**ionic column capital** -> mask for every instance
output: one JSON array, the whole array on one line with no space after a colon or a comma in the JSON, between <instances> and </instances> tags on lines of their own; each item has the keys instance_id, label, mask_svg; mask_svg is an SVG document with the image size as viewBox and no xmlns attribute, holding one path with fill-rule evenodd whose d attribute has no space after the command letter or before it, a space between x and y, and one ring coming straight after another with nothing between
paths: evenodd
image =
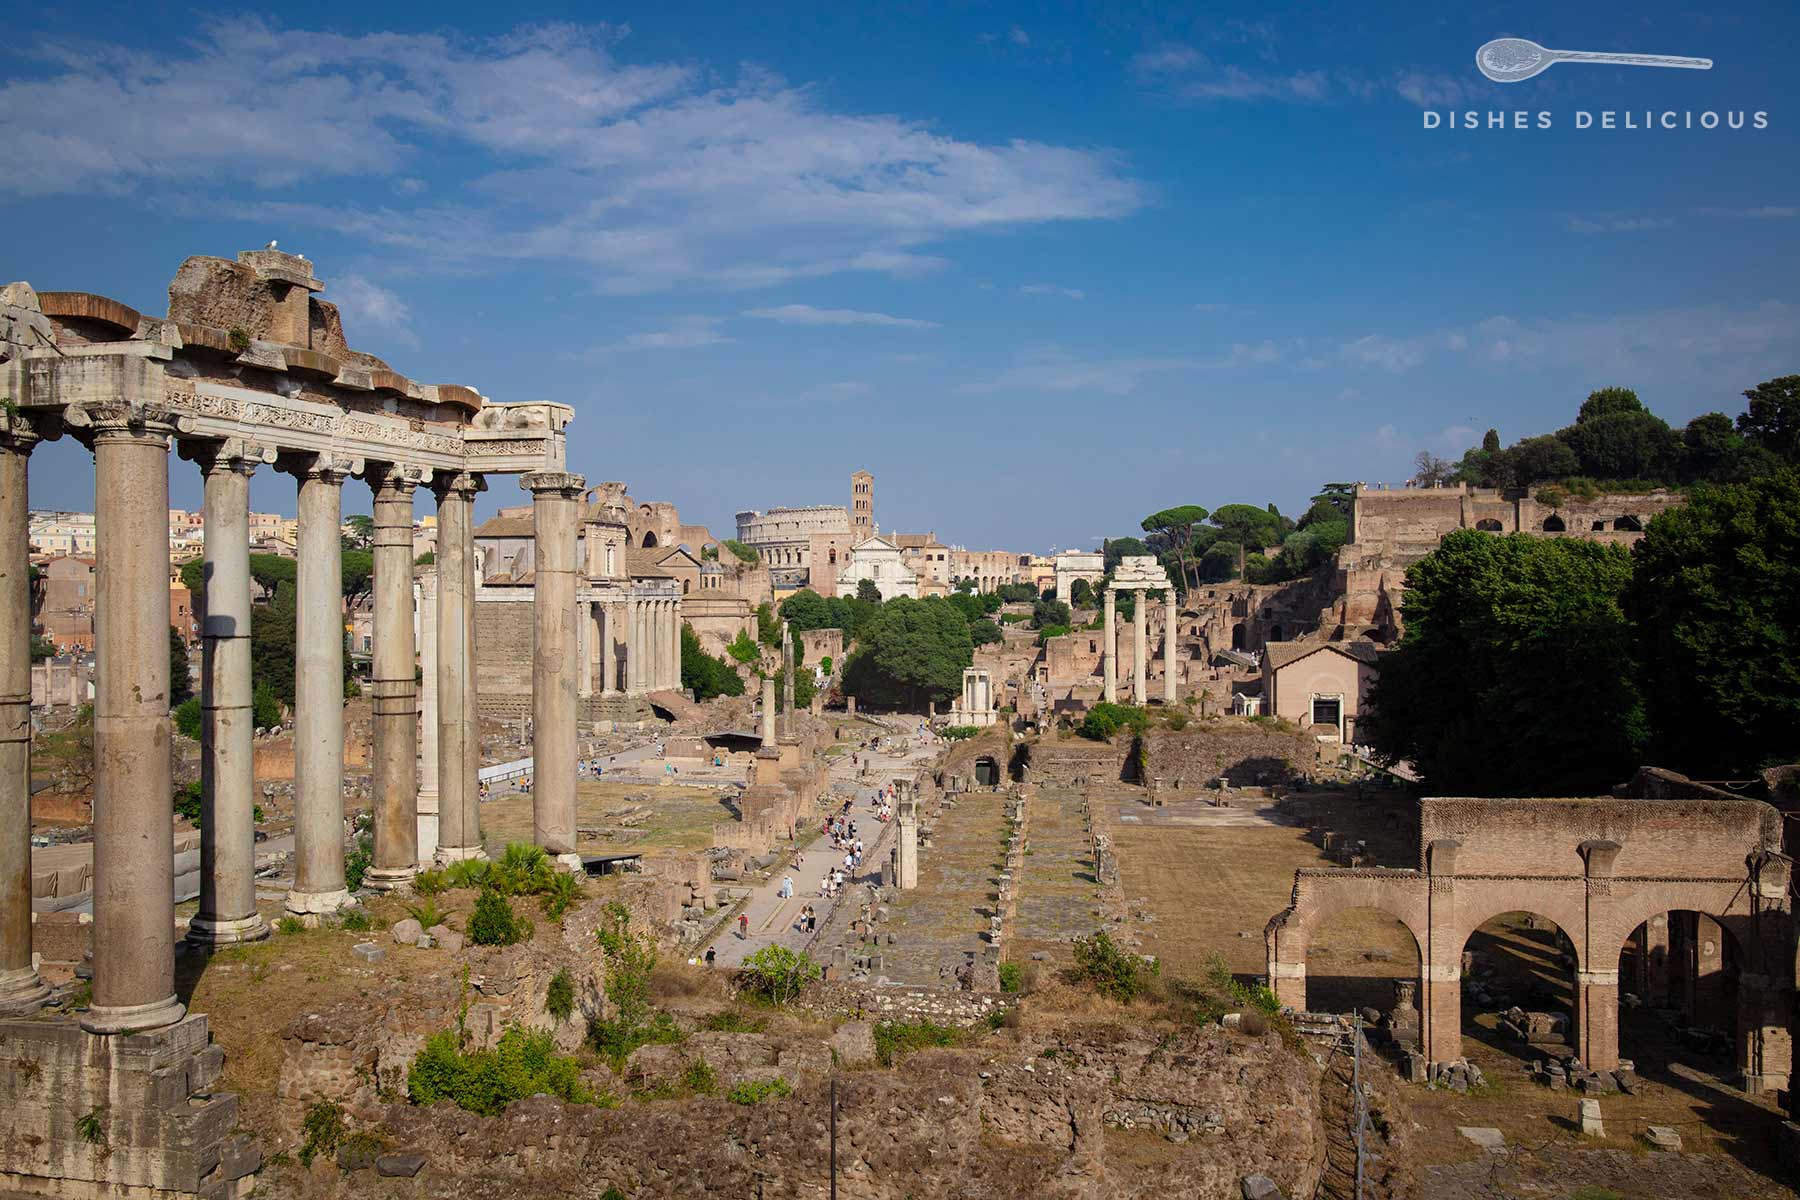
<instances>
[{"instance_id":1,"label":"ionic column capital","mask_svg":"<svg viewBox=\"0 0 1800 1200\"><path fill-rule=\"evenodd\" d=\"M276 462L275 448L236 438L218 440L198 440L177 442L177 451L183 459L199 464L203 475L234 472L250 477L259 465Z\"/></svg>"},{"instance_id":2,"label":"ionic column capital","mask_svg":"<svg viewBox=\"0 0 1800 1200\"><path fill-rule=\"evenodd\" d=\"M534 499L550 497L579 500L586 488L585 477L574 472L528 472L519 477L520 486L533 494Z\"/></svg>"},{"instance_id":3,"label":"ionic column capital","mask_svg":"<svg viewBox=\"0 0 1800 1200\"><path fill-rule=\"evenodd\" d=\"M381 494L411 496L421 482L428 480L431 475L431 469L404 463L367 463L363 472L364 478L374 493Z\"/></svg>"},{"instance_id":4,"label":"ionic column capital","mask_svg":"<svg viewBox=\"0 0 1800 1200\"><path fill-rule=\"evenodd\" d=\"M63 411L62 420L77 439L90 447L101 442L139 442L160 439L165 445L178 430L179 418L174 409L122 400L69 407Z\"/></svg>"},{"instance_id":5,"label":"ionic column capital","mask_svg":"<svg viewBox=\"0 0 1800 1200\"><path fill-rule=\"evenodd\" d=\"M450 499L457 499L472 502L479 493L487 490L486 478L478 472L457 472L436 475L429 486L440 503Z\"/></svg>"},{"instance_id":6,"label":"ionic column capital","mask_svg":"<svg viewBox=\"0 0 1800 1200\"><path fill-rule=\"evenodd\" d=\"M294 453L280 455L276 464L278 470L291 475L300 480L321 482L339 487L349 478L362 469L362 463L357 459L320 454Z\"/></svg>"}]
</instances>

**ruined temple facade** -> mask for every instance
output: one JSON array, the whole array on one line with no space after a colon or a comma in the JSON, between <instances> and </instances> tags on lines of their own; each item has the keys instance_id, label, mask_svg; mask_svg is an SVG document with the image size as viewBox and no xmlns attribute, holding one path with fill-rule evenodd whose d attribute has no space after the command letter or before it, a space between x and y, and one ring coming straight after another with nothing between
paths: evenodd
<instances>
[{"instance_id":1,"label":"ruined temple facade","mask_svg":"<svg viewBox=\"0 0 1800 1200\"><path fill-rule=\"evenodd\" d=\"M235 1098L213 1093L221 1058L202 1016L189 1013L175 991L168 571L171 450L203 477L206 592L203 637L201 895L187 938L202 947L253 941L269 933L255 906L248 479L264 467L292 476L296 490L295 882L285 901L289 915L311 922L345 904L341 488L357 476L373 498L372 790L374 852L366 886L404 888L425 860L448 861L480 854L473 674L473 503L491 475L519 474L538 511L532 690L541 767L533 794L539 844L565 857L574 840L573 504L585 481L565 471L566 405L495 403L465 384L423 384L352 348L309 260L269 247L236 258L189 257L169 284L167 316L152 316L94 292L0 288L0 584L0 1006L0 1012L30 1012L47 997L33 965L30 862L28 464L39 441L70 435L92 451L95 465L95 719L92 1003L74 1019L0 1025L0 1036L39 1068L9 1072L1 1095L20 1135L0 1148L0 1179L10 1189L68 1194L79 1186L121 1195L240 1194L255 1157L234 1152ZM412 514L421 485L435 497L438 540L421 696ZM75 1116L115 1106L109 1155L93 1155L75 1127ZM422 748L436 785L428 813L419 771Z\"/></svg>"}]
</instances>

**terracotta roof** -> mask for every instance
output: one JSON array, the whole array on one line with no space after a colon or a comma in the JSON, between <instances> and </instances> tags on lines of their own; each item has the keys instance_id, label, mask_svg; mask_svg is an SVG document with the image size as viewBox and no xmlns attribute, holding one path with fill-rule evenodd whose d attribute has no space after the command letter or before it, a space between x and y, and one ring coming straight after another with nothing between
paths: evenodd
<instances>
[{"instance_id":1,"label":"terracotta roof","mask_svg":"<svg viewBox=\"0 0 1800 1200\"><path fill-rule=\"evenodd\" d=\"M532 537L534 533L534 521L531 515L517 516L497 514L481 524L473 532L473 536L493 538L504 537Z\"/></svg>"},{"instance_id":2,"label":"terracotta roof","mask_svg":"<svg viewBox=\"0 0 1800 1200\"><path fill-rule=\"evenodd\" d=\"M1377 661L1379 650L1371 643L1364 641L1345 642L1272 642L1264 645L1265 669L1278 669L1320 650L1332 650L1356 660L1372 664Z\"/></svg>"},{"instance_id":3,"label":"terracotta roof","mask_svg":"<svg viewBox=\"0 0 1800 1200\"><path fill-rule=\"evenodd\" d=\"M943 545L936 538L934 533L921 534L896 534L893 538L894 543L901 549L921 549L929 547L935 548Z\"/></svg>"},{"instance_id":4,"label":"terracotta roof","mask_svg":"<svg viewBox=\"0 0 1800 1200\"><path fill-rule=\"evenodd\" d=\"M626 562L628 574L633 578L670 578L669 572L660 566L657 560L660 555L655 551L627 547Z\"/></svg>"}]
</instances>

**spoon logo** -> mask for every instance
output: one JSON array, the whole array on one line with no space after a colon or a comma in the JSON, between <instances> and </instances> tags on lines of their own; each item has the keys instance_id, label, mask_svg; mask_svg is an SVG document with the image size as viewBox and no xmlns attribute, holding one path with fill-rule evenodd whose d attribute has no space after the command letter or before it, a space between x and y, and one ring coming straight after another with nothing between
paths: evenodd
<instances>
[{"instance_id":1,"label":"spoon logo","mask_svg":"<svg viewBox=\"0 0 1800 1200\"><path fill-rule=\"evenodd\" d=\"M1710 59L1679 56L1561 50L1549 49L1527 39L1509 37L1492 40L1480 47L1476 54L1476 65L1484 76L1497 83L1517 83L1532 78L1560 62L1600 63L1618 65L1709 70L1713 65Z\"/></svg>"}]
</instances>

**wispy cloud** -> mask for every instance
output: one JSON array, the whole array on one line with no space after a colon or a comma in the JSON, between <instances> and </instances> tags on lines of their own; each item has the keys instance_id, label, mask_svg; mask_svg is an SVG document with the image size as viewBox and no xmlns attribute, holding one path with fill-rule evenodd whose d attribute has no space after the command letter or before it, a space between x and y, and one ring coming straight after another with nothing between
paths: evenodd
<instances>
[{"instance_id":1,"label":"wispy cloud","mask_svg":"<svg viewBox=\"0 0 1800 1200\"><path fill-rule=\"evenodd\" d=\"M358 329L371 329L411 348L416 348L420 343L410 328L410 311L408 306L394 291L376 284L361 275L351 274L339 278L333 285L331 298L337 304L346 324L348 335L354 340Z\"/></svg>"},{"instance_id":2,"label":"wispy cloud","mask_svg":"<svg viewBox=\"0 0 1800 1200\"><path fill-rule=\"evenodd\" d=\"M1675 223L1672 219L1663 217L1606 215L1592 217L1568 217L1565 222L1565 227L1569 232L1585 234L1608 233L1632 233L1672 228Z\"/></svg>"},{"instance_id":3,"label":"wispy cloud","mask_svg":"<svg viewBox=\"0 0 1800 1200\"><path fill-rule=\"evenodd\" d=\"M1384 75L1334 68L1298 69L1276 66L1272 35L1265 30L1234 37L1214 37L1216 43L1262 44L1259 61L1249 66L1219 61L1193 46L1180 43L1164 43L1133 56L1128 71L1142 88L1178 103L1265 101L1310 104L1399 98L1420 107L1441 107L1467 103L1480 94L1481 83L1442 73L1408 69Z\"/></svg>"},{"instance_id":4,"label":"wispy cloud","mask_svg":"<svg viewBox=\"0 0 1800 1200\"><path fill-rule=\"evenodd\" d=\"M1739 208L1704 206L1696 210L1704 216L1746 220L1779 219L1791 219L1800 216L1800 206L1784 205L1764 205L1759 207Z\"/></svg>"},{"instance_id":5,"label":"wispy cloud","mask_svg":"<svg viewBox=\"0 0 1800 1200\"><path fill-rule=\"evenodd\" d=\"M691 315L676 318L667 328L632 333L617 342L595 347L592 353L603 354L625 351L686 350L727 343L733 340L718 330L720 318L701 315Z\"/></svg>"},{"instance_id":6,"label":"wispy cloud","mask_svg":"<svg viewBox=\"0 0 1800 1200\"><path fill-rule=\"evenodd\" d=\"M916 275L944 265L926 246L951 235L1060 221L1119 218L1140 209L1148 195L1111 151L1010 138L985 143L949 137L907 117L834 111L817 91L749 65L727 73L688 63L620 61L621 30L557 25L524 27L494 38L402 33L343 34L282 28L258 19L223 19L195 28L193 38L142 51L94 41L37 46L38 78L14 76L0 86L0 109L34 114L12 137L0 194L130 193L143 201L278 226L322 227L378 245L398 259L447 268L520 260L580 265L605 292L638 292L698 281L745 288L853 271ZM449 187L414 187L433 170L464 181ZM303 181L310 200L286 200Z\"/></svg>"},{"instance_id":7,"label":"wispy cloud","mask_svg":"<svg viewBox=\"0 0 1800 1200\"><path fill-rule=\"evenodd\" d=\"M985 395L1007 392L1077 392L1116 396L1132 394L1147 376L1171 372L1212 371L1275 363L1281 358L1281 350L1273 340L1254 343L1236 343L1225 354L1209 358L1177 357L1126 357L1084 359L1059 350L1040 351L990 378L961 384L953 390L960 395Z\"/></svg>"},{"instance_id":8,"label":"wispy cloud","mask_svg":"<svg viewBox=\"0 0 1800 1200\"><path fill-rule=\"evenodd\" d=\"M1085 298L1085 290L1051 284L1029 284L1020 286L1018 290L1020 295L1035 296L1055 296L1072 300L1081 300Z\"/></svg>"},{"instance_id":9,"label":"wispy cloud","mask_svg":"<svg viewBox=\"0 0 1800 1200\"><path fill-rule=\"evenodd\" d=\"M803 304L789 304L783 306L745 310L741 315L751 318L771 320L786 324L841 326L861 325L919 329L934 329L940 327L938 322L920 319L894 316L878 312L843 309L825 309Z\"/></svg>"}]
</instances>

